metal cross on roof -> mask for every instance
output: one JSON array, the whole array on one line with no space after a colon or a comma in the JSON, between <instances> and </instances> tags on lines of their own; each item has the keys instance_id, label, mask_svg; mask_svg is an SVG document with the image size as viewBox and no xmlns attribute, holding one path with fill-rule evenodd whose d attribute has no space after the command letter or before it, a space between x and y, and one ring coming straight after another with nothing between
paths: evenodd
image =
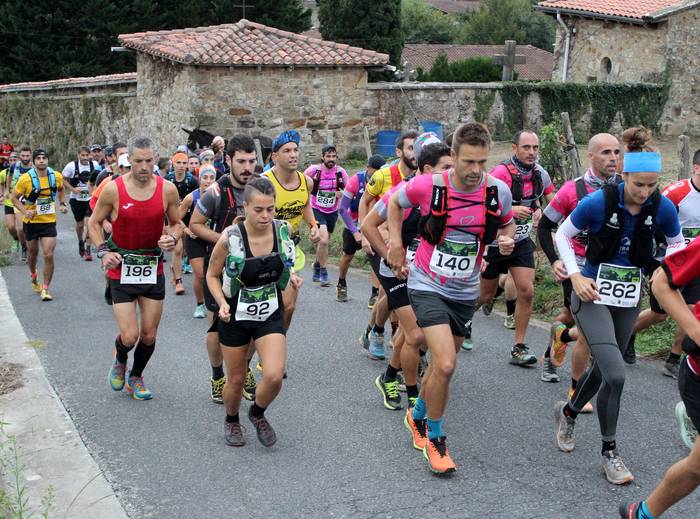
<instances>
[{"instance_id":1,"label":"metal cross on roof","mask_svg":"<svg viewBox=\"0 0 700 519\"><path fill-rule=\"evenodd\" d=\"M493 58L493 63L498 64L503 66L502 75L502 81L512 81L514 78L514 66L517 64L526 64L526 57L523 55L516 55L516 41L512 40L505 40L505 53L501 55L495 55Z\"/></svg>"},{"instance_id":2,"label":"metal cross on roof","mask_svg":"<svg viewBox=\"0 0 700 519\"><path fill-rule=\"evenodd\" d=\"M246 19L246 8L249 8L254 9L254 6L250 5L247 5L246 0L241 0L242 4L235 4L231 7L238 7L242 8L242 18Z\"/></svg>"}]
</instances>

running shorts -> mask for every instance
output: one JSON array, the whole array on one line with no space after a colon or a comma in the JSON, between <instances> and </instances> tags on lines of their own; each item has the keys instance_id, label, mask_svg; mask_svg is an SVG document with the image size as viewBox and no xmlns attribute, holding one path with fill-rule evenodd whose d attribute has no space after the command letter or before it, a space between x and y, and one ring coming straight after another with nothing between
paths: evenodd
<instances>
[{"instance_id":1,"label":"running shorts","mask_svg":"<svg viewBox=\"0 0 700 519\"><path fill-rule=\"evenodd\" d=\"M407 280L400 280L395 277L388 277L378 274L378 278L382 287L387 295L387 301L389 310L395 310L409 305L410 303L408 296L407 285Z\"/></svg>"},{"instance_id":2,"label":"running shorts","mask_svg":"<svg viewBox=\"0 0 700 519\"><path fill-rule=\"evenodd\" d=\"M484 279L493 279L497 278L502 274L506 274L511 267L516 267L535 268L534 254L536 247L534 242L530 238L517 242L513 251L510 255L501 255L497 247L489 247L484 258L488 263L487 267L481 275Z\"/></svg>"},{"instance_id":3,"label":"running shorts","mask_svg":"<svg viewBox=\"0 0 700 519\"><path fill-rule=\"evenodd\" d=\"M135 301L139 297L143 297L159 301L165 299L165 278L163 274L157 275L157 282L154 284L123 284L118 280L108 278L108 282L112 298L113 304L128 303Z\"/></svg>"},{"instance_id":4,"label":"running shorts","mask_svg":"<svg viewBox=\"0 0 700 519\"><path fill-rule=\"evenodd\" d=\"M4 205L4 214L7 215L14 215L15 213L14 207Z\"/></svg>"},{"instance_id":5,"label":"running shorts","mask_svg":"<svg viewBox=\"0 0 700 519\"><path fill-rule=\"evenodd\" d=\"M57 233L56 222L48 223L25 223L23 225L23 229L25 236L27 242L40 238L47 237L56 237Z\"/></svg>"},{"instance_id":6,"label":"running shorts","mask_svg":"<svg viewBox=\"0 0 700 519\"><path fill-rule=\"evenodd\" d=\"M216 319L219 337L219 341L223 346L232 347L247 347L251 340L256 340L267 335L278 333L286 336L284 325L284 307L281 296L279 298L280 306L265 322L247 321L235 321L235 310L237 301L234 299L227 299L231 310L231 318L229 322L225 322L218 318Z\"/></svg>"},{"instance_id":7,"label":"running shorts","mask_svg":"<svg viewBox=\"0 0 700 519\"><path fill-rule=\"evenodd\" d=\"M695 278L689 284L681 288L680 292L684 300L687 305L694 305L700 301L700 279ZM665 312L650 289L649 299L650 309L657 314L665 314Z\"/></svg>"},{"instance_id":8,"label":"running shorts","mask_svg":"<svg viewBox=\"0 0 700 519\"><path fill-rule=\"evenodd\" d=\"M362 245L356 241L352 233L345 227L342 234L342 249L344 254L352 256L357 252L362 249Z\"/></svg>"},{"instance_id":9,"label":"running shorts","mask_svg":"<svg viewBox=\"0 0 700 519\"><path fill-rule=\"evenodd\" d=\"M316 209L313 209L314 218L315 218L319 225L326 225L328 230L329 234L332 234L335 228L338 218L338 212L336 211L332 213L324 213Z\"/></svg>"},{"instance_id":10,"label":"running shorts","mask_svg":"<svg viewBox=\"0 0 700 519\"><path fill-rule=\"evenodd\" d=\"M80 222L91 215L89 201L80 201L76 199L70 199L69 202L72 213L76 222Z\"/></svg>"},{"instance_id":11,"label":"running shorts","mask_svg":"<svg viewBox=\"0 0 700 519\"><path fill-rule=\"evenodd\" d=\"M571 279L567 279L562 282L563 297L564 303L564 307L570 310L571 306L571 297L573 289Z\"/></svg>"},{"instance_id":12,"label":"running shorts","mask_svg":"<svg viewBox=\"0 0 700 519\"><path fill-rule=\"evenodd\" d=\"M685 357L681 362L678 382L680 395L685 405L688 416L691 420L696 429L700 430L700 376L696 375L690 368Z\"/></svg>"},{"instance_id":13,"label":"running shorts","mask_svg":"<svg viewBox=\"0 0 700 519\"><path fill-rule=\"evenodd\" d=\"M205 258L207 251L207 242L198 238L193 239L186 235L184 237L184 244L186 256L190 259L201 258Z\"/></svg>"},{"instance_id":14,"label":"running shorts","mask_svg":"<svg viewBox=\"0 0 700 519\"><path fill-rule=\"evenodd\" d=\"M217 303L213 296L209 290L207 281L206 280L206 275L208 268L210 258L210 254L204 255L204 264L203 268L205 277L203 285L204 303L207 310L212 312L216 314L219 308ZM211 332L216 331L214 330L210 330Z\"/></svg>"},{"instance_id":15,"label":"running shorts","mask_svg":"<svg viewBox=\"0 0 700 519\"><path fill-rule=\"evenodd\" d=\"M449 324L453 335L459 337L464 337L466 333L466 323L472 319L476 308L476 300L464 301L451 300L433 292L408 289L408 296L417 319L418 326L422 328L438 325Z\"/></svg>"}]
</instances>

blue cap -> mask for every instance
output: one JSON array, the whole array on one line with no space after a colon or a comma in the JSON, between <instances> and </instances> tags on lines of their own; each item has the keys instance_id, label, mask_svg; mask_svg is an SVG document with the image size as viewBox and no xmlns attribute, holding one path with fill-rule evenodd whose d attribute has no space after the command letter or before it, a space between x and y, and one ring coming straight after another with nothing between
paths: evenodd
<instances>
[{"instance_id":1,"label":"blue cap","mask_svg":"<svg viewBox=\"0 0 700 519\"><path fill-rule=\"evenodd\" d=\"M623 172L628 173L649 172L662 173L662 162L660 153L656 152L629 152L624 154L624 163Z\"/></svg>"},{"instance_id":2,"label":"blue cap","mask_svg":"<svg viewBox=\"0 0 700 519\"><path fill-rule=\"evenodd\" d=\"M275 152L279 150L283 146L288 143L292 142L299 145L301 137L298 131L294 130L286 130L281 133L277 138L273 140L272 145L272 151Z\"/></svg>"}]
</instances>

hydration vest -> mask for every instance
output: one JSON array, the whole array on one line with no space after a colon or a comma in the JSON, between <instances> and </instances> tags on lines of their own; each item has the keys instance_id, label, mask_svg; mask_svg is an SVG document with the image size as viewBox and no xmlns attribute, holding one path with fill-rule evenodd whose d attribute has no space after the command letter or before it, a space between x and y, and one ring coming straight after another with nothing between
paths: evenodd
<instances>
[{"instance_id":1,"label":"hydration vest","mask_svg":"<svg viewBox=\"0 0 700 519\"><path fill-rule=\"evenodd\" d=\"M314 175L313 180L313 184L311 194L316 196L318 192L322 172L320 168L317 168ZM341 171L336 167L336 191L345 189L345 184L342 175Z\"/></svg>"},{"instance_id":2,"label":"hydration vest","mask_svg":"<svg viewBox=\"0 0 700 519\"><path fill-rule=\"evenodd\" d=\"M232 184L228 175L222 177L217 181L220 191L220 201L219 208L213 223L213 229L215 232L222 233L224 229L232 224L237 215L237 205L234 193L234 189Z\"/></svg>"},{"instance_id":3,"label":"hydration vest","mask_svg":"<svg viewBox=\"0 0 700 519\"><path fill-rule=\"evenodd\" d=\"M95 171L94 165L92 160L89 160L89 172L80 172L79 163L77 159L74 163L74 174L69 181L70 185L73 187L77 187L81 182L86 183L92 178Z\"/></svg>"},{"instance_id":4,"label":"hydration vest","mask_svg":"<svg viewBox=\"0 0 700 519\"><path fill-rule=\"evenodd\" d=\"M605 219L602 228L595 234L589 232L586 253L587 260L594 265L610 261L618 252L624 232L624 208L619 205L619 187L615 185L604 184L601 189L604 194L605 202ZM658 189L650 197L651 203L643 205L637 219L637 223L630 238L630 243L628 255L631 264L646 270L654 256L656 245L655 236L657 232L656 218L661 199L661 194Z\"/></svg>"},{"instance_id":5,"label":"hydration vest","mask_svg":"<svg viewBox=\"0 0 700 519\"><path fill-rule=\"evenodd\" d=\"M524 181L523 176L510 158L502 163L507 169L511 177L511 183L512 201L513 205L521 205L524 191ZM533 169L532 177L533 191L533 199L537 202L543 193L543 182L540 167L536 164Z\"/></svg>"},{"instance_id":6,"label":"hydration vest","mask_svg":"<svg viewBox=\"0 0 700 519\"><path fill-rule=\"evenodd\" d=\"M351 201L350 205L350 209L351 213L358 213L360 200L365 190L366 184L366 171L356 173L358 180L358 190L357 194Z\"/></svg>"},{"instance_id":7,"label":"hydration vest","mask_svg":"<svg viewBox=\"0 0 700 519\"><path fill-rule=\"evenodd\" d=\"M444 172L434 179L430 211L427 215L421 216L418 225L418 232L423 239L432 245L437 245L443 241L448 227L447 223L449 209L448 205L449 193L447 186L447 178L448 172ZM480 225L481 229L477 235L481 243L487 245L494 241L500 226L501 212L499 208L498 186L488 186L488 174L485 180L486 184L483 204L485 216L483 225ZM453 228L470 227L477 226L456 226Z\"/></svg>"},{"instance_id":8,"label":"hydration vest","mask_svg":"<svg viewBox=\"0 0 700 519\"><path fill-rule=\"evenodd\" d=\"M394 187L398 185L402 182L403 179L400 172L399 168L400 167L396 164L390 166L390 170L392 187Z\"/></svg>"},{"instance_id":9,"label":"hydration vest","mask_svg":"<svg viewBox=\"0 0 700 519\"><path fill-rule=\"evenodd\" d=\"M41 191L40 180L34 168L31 168L27 173L29 174L32 184L32 193L25 198L30 204L34 204L39 197ZM51 197L55 202L57 190L55 173L53 169L47 167L47 174L49 182Z\"/></svg>"}]
</instances>

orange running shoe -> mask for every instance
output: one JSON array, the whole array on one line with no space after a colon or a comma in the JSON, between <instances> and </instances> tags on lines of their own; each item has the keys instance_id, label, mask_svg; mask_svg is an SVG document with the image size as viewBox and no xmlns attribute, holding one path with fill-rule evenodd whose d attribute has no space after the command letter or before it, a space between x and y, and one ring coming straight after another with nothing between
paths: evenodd
<instances>
[{"instance_id":1,"label":"orange running shoe","mask_svg":"<svg viewBox=\"0 0 700 519\"><path fill-rule=\"evenodd\" d=\"M442 436L436 440L432 440L428 439L423 450L423 454L430 466L431 471L437 474L444 474L451 473L456 471L456 467L447 450L446 441L446 437Z\"/></svg>"},{"instance_id":2,"label":"orange running shoe","mask_svg":"<svg viewBox=\"0 0 700 519\"><path fill-rule=\"evenodd\" d=\"M587 402L583 407L580 412L586 414L594 413L593 412L593 407L591 403L592 402ZM570 387L569 390L568 397L569 395L569 400L570 402L573 397L574 391L574 389Z\"/></svg>"},{"instance_id":3,"label":"orange running shoe","mask_svg":"<svg viewBox=\"0 0 700 519\"><path fill-rule=\"evenodd\" d=\"M563 324L561 322L555 321L550 328L550 337L551 359L552 363L557 367L561 366L565 362L566 352L568 345L569 344L561 341L562 332L568 328Z\"/></svg>"},{"instance_id":4,"label":"orange running shoe","mask_svg":"<svg viewBox=\"0 0 700 519\"><path fill-rule=\"evenodd\" d=\"M426 420L424 419L414 420L412 416L413 410L412 407L407 410L404 420L404 425L412 434L412 441L413 447L417 450L423 450L425 446L427 438Z\"/></svg>"}]
</instances>

